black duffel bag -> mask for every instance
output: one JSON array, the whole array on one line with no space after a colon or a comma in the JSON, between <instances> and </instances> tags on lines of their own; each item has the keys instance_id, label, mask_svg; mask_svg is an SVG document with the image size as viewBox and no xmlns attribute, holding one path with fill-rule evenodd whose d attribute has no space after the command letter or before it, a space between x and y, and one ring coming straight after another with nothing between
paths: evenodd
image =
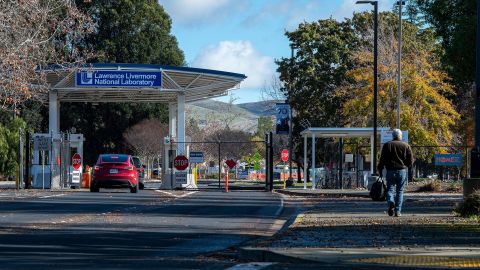
<instances>
[{"instance_id":1,"label":"black duffel bag","mask_svg":"<svg viewBox=\"0 0 480 270\"><path fill-rule=\"evenodd\" d=\"M370 191L370 197L375 201L385 201L386 199L387 187L384 180L381 178L380 178L375 182L373 183L371 188Z\"/></svg>"}]
</instances>

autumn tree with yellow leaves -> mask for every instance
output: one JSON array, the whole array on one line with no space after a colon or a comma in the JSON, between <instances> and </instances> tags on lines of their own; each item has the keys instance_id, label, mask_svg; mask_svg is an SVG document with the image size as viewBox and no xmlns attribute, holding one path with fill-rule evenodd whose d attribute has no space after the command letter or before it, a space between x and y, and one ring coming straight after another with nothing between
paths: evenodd
<instances>
[{"instance_id":1,"label":"autumn tree with yellow leaves","mask_svg":"<svg viewBox=\"0 0 480 270\"><path fill-rule=\"evenodd\" d=\"M408 22L404 24L402 66L401 129L408 130L409 142L415 145L450 145L456 143L455 135L452 131L454 126L459 119L459 114L455 109L451 100L456 93L448 82L447 74L440 69L439 47L429 31L422 31ZM354 60L354 68L347 72L347 79L337 94L344 99L342 111L346 126L355 127L373 126L373 74L372 70L373 62L373 23L371 14L367 13L354 15L353 22L356 33L361 39L360 45L351 53ZM398 38L397 33L398 21L394 13L381 13L379 24L378 101L378 127L396 127L397 98L397 68Z\"/></svg>"}]
</instances>

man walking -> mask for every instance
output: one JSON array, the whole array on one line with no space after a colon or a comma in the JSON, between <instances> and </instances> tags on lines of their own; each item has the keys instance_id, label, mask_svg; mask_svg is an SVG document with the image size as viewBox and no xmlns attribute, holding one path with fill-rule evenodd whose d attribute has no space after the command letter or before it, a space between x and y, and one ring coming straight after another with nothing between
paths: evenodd
<instances>
[{"instance_id":1,"label":"man walking","mask_svg":"<svg viewBox=\"0 0 480 270\"><path fill-rule=\"evenodd\" d=\"M385 167L387 171L386 175L387 187L388 216L392 216L395 214L396 217L401 216L402 205L403 201L403 190L407 180L407 169L413 165L413 158L411 149L409 145L402 141L402 132L398 129L394 129L392 134L394 139L384 144L382 148L380 160L377 168L381 178L383 168ZM394 199L394 190L396 194Z\"/></svg>"}]
</instances>

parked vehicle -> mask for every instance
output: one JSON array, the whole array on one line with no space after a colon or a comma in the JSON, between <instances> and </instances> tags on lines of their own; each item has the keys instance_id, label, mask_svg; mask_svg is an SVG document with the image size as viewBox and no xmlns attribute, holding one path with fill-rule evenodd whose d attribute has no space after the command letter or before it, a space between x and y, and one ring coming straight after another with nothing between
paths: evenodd
<instances>
[{"instance_id":1,"label":"parked vehicle","mask_svg":"<svg viewBox=\"0 0 480 270\"><path fill-rule=\"evenodd\" d=\"M92 180L90 186L90 192L98 192L100 188L119 188L126 187L130 189L131 193L137 193L139 186L139 179L137 171L132 158L130 155L120 154L101 154L98 158L94 168Z\"/></svg>"},{"instance_id":2,"label":"parked vehicle","mask_svg":"<svg viewBox=\"0 0 480 270\"><path fill-rule=\"evenodd\" d=\"M156 178L159 178L162 172L161 173L161 168L159 167L155 167L157 168L153 168L152 172L152 176Z\"/></svg>"},{"instance_id":3,"label":"parked vehicle","mask_svg":"<svg viewBox=\"0 0 480 270\"><path fill-rule=\"evenodd\" d=\"M136 167L139 179L139 188L143 190L144 189L145 171L141 161L139 157L135 156L132 156L132 159L135 166Z\"/></svg>"}]
</instances>

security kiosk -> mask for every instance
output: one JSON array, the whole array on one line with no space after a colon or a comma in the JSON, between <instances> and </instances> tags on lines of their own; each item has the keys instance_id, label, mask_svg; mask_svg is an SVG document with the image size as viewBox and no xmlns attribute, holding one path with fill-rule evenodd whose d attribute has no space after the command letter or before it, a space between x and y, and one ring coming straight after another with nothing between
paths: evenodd
<instances>
[{"instance_id":1,"label":"security kiosk","mask_svg":"<svg viewBox=\"0 0 480 270\"><path fill-rule=\"evenodd\" d=\"M237 89L246 76L243 74L214 70L186 67L169 66L150 64L141 64L96 63L74 68L55 65L43 69L47 76L50 87L48 94L49 118L49 130L53 133L59 133L60 129L59 116L61 102L117 103L122 102L149 103L158 103L169 104L169 137L176 138L178 142L175 146L176 153L188 156L188 152L186 144L185 121L185 103L213 98L227 95L230 90ZM181 184L181 188L195 187L190 173L187 179L187 184ZM164 188L175 188L170 179L163 179L162 183L170 182L170 186ZM173 171L169 174L163 169L163 176L172 175Z\"/></svg>"}]
</instances>

